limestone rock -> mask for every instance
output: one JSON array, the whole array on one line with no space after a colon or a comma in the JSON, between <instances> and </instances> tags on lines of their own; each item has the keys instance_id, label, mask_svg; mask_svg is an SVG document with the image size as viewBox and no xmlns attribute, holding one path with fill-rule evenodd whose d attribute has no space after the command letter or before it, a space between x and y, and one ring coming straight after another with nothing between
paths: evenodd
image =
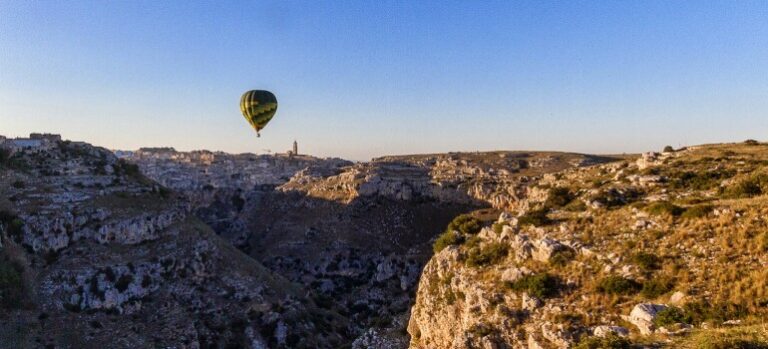
<instances>
[{"instance_id":1,"label":"limestone rock","mask_svg":"<svg viewBox=\"0 0 768 349\"><path fill-rule=\"evenodd\" d=\"M653 333L655 328L653 322L658 312L667 308L667 306L662 304L644 303L636 305L631 312L628 319L629 322L638 327L639 331L644 335L648 335Z\"/></svg>"}]
</instances>

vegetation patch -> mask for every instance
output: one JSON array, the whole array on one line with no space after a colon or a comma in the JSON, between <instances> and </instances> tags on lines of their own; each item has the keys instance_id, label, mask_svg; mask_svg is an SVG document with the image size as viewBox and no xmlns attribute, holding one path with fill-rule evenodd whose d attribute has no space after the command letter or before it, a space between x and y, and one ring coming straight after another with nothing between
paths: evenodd
<instances>
[{"instance_id":1,"label":"vegetation patch","mask_svg":"<svg viewBox=\"0 0 768 349\"><path fill-rule=\"evenodd\" d=\"M745 317L748 313L747 309L745 306L738 304L722 302L714 303L714 304L706 302L689 302L684 305L683 309L688 317L690 317L692 324L699 324L705 321L710 321L718 323L721 323L727 320L737 319Z\"/></svg>"},{"instance_id":2,"label":"vegetation patch","mask_svg":"<svg viewBox=\"0 0 768 349\"><path fill-rule=\"evenodd\" d=\"M543 226L551 223L552 221L547 217L548 209L541 209L529 211L523 215L518 218L518 222L520 225L524 225Z\"/></svg>"},{"instance_id":3,"label":"vegetation patch","mask_svg":"<svg viewBox=\"0 0 768 349\"><path fill-rule=\"evenodd\" d=\"M714 210L714 206L706 204L701 204L703 205L698 205L687 208L681 215L682 218L688 219L692 219L705 217L709 214Z\"/></svg>"},{"instance_id":4,"label":"vegetation patch","mask_svg":"<svg viewBox=\"0 0 768 349\"><path fill-rule=\"evenodd\" d=\"M0 224L3 228L7 235L17 242L21 242L21 238L23 234L23 230L24 222L14 213L10 211L4 210L0 210Z\"/></svg>"},{"instance_id":5,"label":"vegetation patch","mask_svg":"<svg viewBox=\"0 0 768 349\"><path fill-rule=\"evenodd\" d=\"M576 256L576 252L571 248L567 248L554 252L549 259L549 264L555 266L559 266L561 267L566 265L573 260Z\"/></svg>"},{"instance_id":6,"label":"vegetation patch","mask_svg":"<svg viewBox=\"0 0 768 349\"><path fill-rule=\"evenodd\" d=\"M735 199L740 198L749 198L762 195L768 191L768 174L755 174L728 187L724 190L723 195L726 198L731 198Z\"/></svg>"},{"instance_id":7,"label":"vegetation patch","mask_svg":"<svg viewBox=\"0 0 768 349\"><path fill-rule=\"evenodd\" d=\"M451 221L444 232L438 237L433 245L433 252L437 253L449 246L454 245L460 245L466 241L468 235L474 235L480 232L482 228L482 222L478 219L472 216L464 214L456 217Z\"/></svg>"},{"instance_id":8,"label":"vegetation patch","mask_svg":"<svg viewBox=\"0 0 768 349\"><path fill-rule=\"evenodd\" d=\"M514 291L519 292L525 291L530 295L540 298L548 298L556 296L559 292L560 287L560 283L557 277L544 273L525 276L512 283L507 283L508 288Z\"/></svg>"},{"instance_id":9,"label":"vegetation patch","mask_svg":"<svg viewBox=\"0 0 768 349\"><path fill-rule=\"evenodd\" d=\"M456 231L448 230L439 236L433 245L433 252L438 253L447 247L453 245L459 245L464 242L464 238Z\"/></svg>"},{"instance_id":10,"label":"vegetation patch","mask_svg":"<svg viewBox=\"0 0 768 349\"><path fill-rule=\"evenodd\" d=\"M569 204L573 200L575 199L575 195L567 188L563 187L554 187L549 189L547 198L544 203L544 206L551 209L561 208Z\"/></svg>"},{"instance_id":11,"label":"vegetation patch","mask_svg":"<svg viewBox=\"0 0 768 349\"><path fill-rule=\"evenodd\" d=\"M640 252L636 254L632 257L632 261L642 270L648 272L659 269L662 263L661 258L651 253Z\"/></svg>"},{"instance_id":12,"label":"vegetation patch","mask_svg":"<svg viewBox=\"0 0 768 349\"><path fill-rule=\"evenodd\" d=\"M460 215L453 219L448 225L447 230L454 230L466 235L473 235L479 233L482 228L482 222L478 219L472 216L464 214L466 215Z\"/></svg>"},{"instance_id":13,"label":"vegetation patch","mask_svg":"<svg viewBox=\"0 0 768 349\"><path fill-rule=\"evenodd\" d=\"M649 280L644 282L642 287L641 294L644 298L651 299L656 298L671 291L674 287L675 283L673 279L661 277Z\"/></svg>"},{"instance_id":14,"label":"vegetation patch","mask_svg":"<svg viewBox=\"0 0 768 349\"><path fill-rule=\"evenodd\" d=\"M504 259L508 253L508 248L506 244L500 243L489 243L482 247L475 247L470 250L465 261L466 265L472 267L480 267L495 264Z\"/></svg>"},{"instance_id":15,"label":"vegetation patch","mask_svg":"<svg viewBox=\"0 0 768 349\"><path fill-rule=\"evenodd\" d=\"M7 310L10 309L17 309L21 307L24 295L24 285L22 275L23 271L23 267L18 263L9 259L4 255L0 260L0 307Z\"/></svg>"},{"instance_id":16,"label":"vegetation patch","mask_svg":"<svg viewBox=\"0 0 768 349\"><path fill-rule=\"evenodd\" d=\"M639 198L641 194L638 190L631 188L625 188L621 189L617 188L609 188L601 191L591 196L591 201L593 201L601 204L607 208L613 208L620 207L633 202Z\"/></svg>"},{"instance_id":17,"label":"vegetation patch","mask_svg":"<svg viewBox=\"0 0 768 349\"><path fill-rule=\"evenodd\" d=\"M130 284L134 279L132 275L130 274L124 274L119 278L115 284L116 289L120 292L124 292L128 288Z\"/></svg>"},{"instance_id":18,"label":"vegetation patch","mask_svg":"<svg viewBox=\"0 0 768 349\"><path fill-rule=\"evenodd\" d=\"M659 201L661 202L656 202L646 207L646 211L650 214L655 215L663 215L678 216L682 214L685 210L683 208L666 201Z\"/></svg>"},{"instance_id":19,"label":"vegetation patch","mask_svg":"<svg viewBox=\"0 0 768 349\"><path fill-rule=\"evenodd\" d=\"M692 319L690 315L686 314L682 309L675 307L669 307L658 312L653 320L654 326L660 327L672 325L678 323L691 323Z\"/></svg>"},{"instance_id":20,"label":"vegetation patch","mask_svg":"<svg viewBox=\"0 0 768 349\"><path fill-rule=\"evenodd\" d=\"M617 275L613 275L601 279L598 284L597 289L600 292L608 294L631 295L636 293L642 289L642 285L634 280L625 278Z\"/></svg>"},{"instance_id":21,"label":"vegetation patch","mask_svg":"<svg viewBox=\"0 0 768 349\"><path fill-rule=\"evenodd\" d=\"M723 180L733 177L736 173L734 170L728 169L721 169L717 170L711 170L695 172L691 171L678 172L672 176L671 187L677 189L700 190L709 190L718 187Z\"/></svg>"}]
</instances>

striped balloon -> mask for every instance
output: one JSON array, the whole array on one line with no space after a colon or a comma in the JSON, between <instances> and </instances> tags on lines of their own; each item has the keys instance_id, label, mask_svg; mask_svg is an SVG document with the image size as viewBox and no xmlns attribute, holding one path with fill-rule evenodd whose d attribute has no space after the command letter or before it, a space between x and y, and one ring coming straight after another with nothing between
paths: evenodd
<instances>
[{"instance_id":1,"label":"striped balloon","mask_svg":"<svg viewBox=\"0 0 768 349\"><path fill-rule=\"evenodd\" d=\"M240 103L240 108L243 115L246 119L256 131L259 137L259 133L273 117L277 109L277 100L273 93L263 90L251 90L242 95Z\"/></svg>"}]
</instances>

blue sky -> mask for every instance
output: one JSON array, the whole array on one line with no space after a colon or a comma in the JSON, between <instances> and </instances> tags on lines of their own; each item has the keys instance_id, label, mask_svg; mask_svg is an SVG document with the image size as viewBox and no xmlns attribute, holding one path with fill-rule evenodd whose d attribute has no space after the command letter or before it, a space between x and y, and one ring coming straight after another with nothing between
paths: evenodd
<instances>
[{"instance_id":1,"label":"blue sky","mask_svg":"<svg viewBox=\"0 0 768 349\"><path fill-rule=\"evenodd\" d=\"M34 131L58 132L67 138L118 149L133 149L143 146L173 146L182 150L205 149L244 152L285 151L296 138L302 151L321 156L339 156L358 160L388 154L507 149L560 150L596 153L636 152L688 144L767 138L768 130L768 1L484 1L480 2L394 1L212 1L208 2L166 1L4 1L0 1L0 135L17 136ZM240 94L249 89L269 89L277 95L280 105L276 116L258 139L238 111Z\"/></svg>"}]
</instances>

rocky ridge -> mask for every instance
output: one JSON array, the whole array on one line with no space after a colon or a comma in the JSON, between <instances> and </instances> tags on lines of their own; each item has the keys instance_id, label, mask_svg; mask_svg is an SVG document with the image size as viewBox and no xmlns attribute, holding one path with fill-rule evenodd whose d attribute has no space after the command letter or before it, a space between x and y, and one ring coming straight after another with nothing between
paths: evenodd
<instances>
[{"instance_id":1,"label":"rocky ridge","mask_svg":"<svg viewBox=\"0 0 768 349\"><path fill-rule=\"evenodd\" d=\"M347 325L342 317L316 307L298 286L274 274L224 241L193 215L195 199L178 194L144 176L136 165L116 158L110 151L82 143L56 140L44 143L45 147L0 148L0 270L1 315L5 318L0 327L0 344L12 347L111 348L164 347L189 348L234 346L256 348L336 347L343 342Z\"/></svg>"},{"instance_id":2,"label":"rocky ridge","mask_svg":"<svg viewBox=\"0 0 768 349\"><path fill-rule=\"evenodd\" d=\"M632 343L676 347L700 347L702 340L717 344L738 334L745 345L765 345L768 335L748 335L766 324L768 234L764 202L768 187L765 144L745 143L694 147L673 152L644 154L638 158L544 175L530 185L532 195L522 198L517 210L504 211L495 221L476 221L477 229L464 230L471 218L463 217L437 241L436 252L424 268L408 326L412 348L629 348ZM749 325L740 330L734 324Z\"/></svg>"}]
</instances>

